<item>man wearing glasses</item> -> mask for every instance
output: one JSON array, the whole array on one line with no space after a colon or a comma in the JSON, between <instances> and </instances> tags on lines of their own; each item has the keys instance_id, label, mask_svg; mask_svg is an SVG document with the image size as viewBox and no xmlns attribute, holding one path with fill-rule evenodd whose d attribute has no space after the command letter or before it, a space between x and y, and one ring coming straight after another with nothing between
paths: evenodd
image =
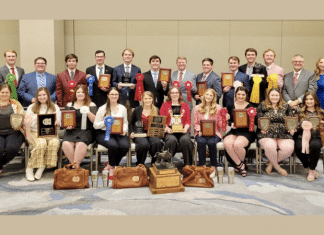
<instances>
[{"instance_id":1,"label":"man wearing glasses","mask_svg":"<svg viewBox=\"0 0 324 235\"><path fill-rule=\"evenodd\" d=\"M284 80L283 97L284 99L292 108L297 109L299 105L302 101L305 92L310 91L317 91L317 85L314 72L303 69L304 63L304 58L298 54L293 57L292 62L293 68L294 66L294 71L289 73L284 76Z\"/></svg>"},{"instance_id":2,"label":"man wearing glasses","mask_svg":"<svg viewBox=\"0 0 324 235\"><path fill-rule=\"evenodd\" d=\"M111 74L110 87L112 86L112 80L113 68L108 66L104 64L105 58L106 60L105 52L101 50L97 50L95 53L95 57L96 65L87 68L86 70L87 78L91 76L92 75L95 79L93 83L93 96L91 97L92 101L96 104L98 108L106 103L107 98L107 94L108 88L100 87L99 89L98 85L100 74ZM89 88L89 84L88 82L88 86Z\"/></svg>"},{"instance_id":3,"label":"man wearing glasses","mask_svg":"<svg viewBox=\"0 0 324 235\"><path fill-rule=\"evenodd\" d=\"M26 107L35 102L35 98L36 92L39 87L45 87L49 90L51 102L56 102L56 85L57 77L54 75L46 72L47 60L42 57L37 57L34 62L35 71L27 74L24 74L20 83L17 91L19 100L21 99L22 106Z\"/></svg>"}]
</instances>

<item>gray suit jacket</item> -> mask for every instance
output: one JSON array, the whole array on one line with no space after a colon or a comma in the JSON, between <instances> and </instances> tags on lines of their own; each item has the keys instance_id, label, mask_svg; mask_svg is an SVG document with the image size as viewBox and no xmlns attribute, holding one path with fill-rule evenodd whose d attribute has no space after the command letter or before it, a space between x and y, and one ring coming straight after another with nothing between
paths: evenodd
<instances>
[{"instance_id":1,"label":"gray suit jacket","mask_svg":"<svg viewBox=\"0 0 324 235\"><path fill-rule=\"evenodd\" d=\"M0 68L0 85L4 83L6 80L6 75L11 72L9 70L7 66L8 65L4 65L4 66ZM25 73L23 68L21 68L17 66L16 66L18 73L19 77L18 78L18 82L17 87L18 87L22 77Z\"/></svg>"},{"instance_id":2,"label":"gray suit jacket","mask_svg":"<svg viewBox=\"0 0 324 235\"><path fill-rule=\"evenodd\" d=\"M192 110L192 101L190 102L188 102L187 95L187 90L184 85L186 81L191 81L193 85L193 87L191 91L191 93L195 93L197 92L196 79L196 75L193 73L187 70L184 76L180 85L180 89L182 94L182 96L185 102L189 104L190 110ZM178 71L174 71L171 76L170 88L172 86L172 82L174 81L177 81L178 73ZM192 99L193 101L193 96Z\"/></svg>"},{"instance_id":3,"label":"gray suit jacket","mask_svg":"<svg viewBox=\"0 0 324 235\"><path fill-rule=\"evenodd\" d=\"M282 93L283 95L284 100L287 102L291 100L293 101L299 98L302 100L304 96L304 94L308 91L317 91L317 85L316 78L314 72L309 71L304 69L302 69L297 81L296 87L294 87L293 76L294 76L294 72L290 72L284 76L284 85Z\"/></svg>"}]
</instances>

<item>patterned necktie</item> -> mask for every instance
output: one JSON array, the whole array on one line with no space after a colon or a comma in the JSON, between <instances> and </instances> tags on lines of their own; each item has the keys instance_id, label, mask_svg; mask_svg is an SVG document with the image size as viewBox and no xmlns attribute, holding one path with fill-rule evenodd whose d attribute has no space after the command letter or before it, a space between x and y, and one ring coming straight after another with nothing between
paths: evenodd
<instances>
[{"instance_id":1,"label":"patterned necktie","mask_svg":"<svg viewBox=\"0 0 324 235\"><path fill-rule=\"evenodd\" d=\"M298 74L299 73L295 73L293 80L294 82L294 86L296 86L298 79L297 80Z\"/></svg>"},{"instance_id":2,"label":"patterned necktie","mask_svg":"<svg viewBox=\"0 0 324 235\"><path fill-rule=\"evenodd\" d=\"M158 75L156 71L154 74L153 72L153 78L155 86L156 89L157 85Z\"/></svg>"},{"instance_id":3,"label":"patterned necktie","mask_svg":"<svg viewBox=\"0 0 324 235\"><path fill-rule=\"evenodd\" d=\"M103 67L99 67L99 71L100 69L99 73L100 74L98 75L103 74Z\"/></svg>"},{"instance_id":4,"label":"patterned necktie","mask_svg":"<svg viewBox=\"0 0 324 235\"><path fill-rule=\"evenodd\" d=\"M15 69L13 68L11 68L12 72L12 74L16 75L15 74ZM16 78L14 82L16 87L17 87L17 81Z\"/></svg>"},{"instance_id":5,"label":"patterned necktie","mask_svg":"<svg viewBox=\"0 0 324 235\"><path fill-rule=\"evenodd\" d=\"M204 74L202 78L202 81L205 81L206 79L206 75Z\"/></svg>"},{"instance_id":6,"label":"patterned necktie","mask_svg":"<svg viewBox=\"0 0 324 235\"><path fill-rule=\"evenodd\" d=\"M74 72L72 71L71 70L71 74L70 77L72 81L74 77Z\"/></svg>"},{"instance_id":7,"label":"patterned necktie","mask_svg":"<svg viewBox=\"0 0 324 235\"><path fill-rule=\"evenodd\" d=\"M126 66L126 73L129 73L129 66Z\"/></svg>"},{"instance_id":8,"label":"patterned necktie","mask_svg":"<svg viewBox=\"0 0 324 235\"><path fill-rule=\"evenodd\" d=\"M180 72L179 79L180 85L182 81L182 78L183 72Z\"/></svg>"},{"instance_id":9,"label":"patterned necktie","mask_svg":"<svg viewBox=\"0 0 324 235\"><path fill-rule=\"evenodd\" d=\"M43 75L39 75L40 79L40 87L44 87L45 86L44 82L44 78Z\"/></svg>"}]
</instances>

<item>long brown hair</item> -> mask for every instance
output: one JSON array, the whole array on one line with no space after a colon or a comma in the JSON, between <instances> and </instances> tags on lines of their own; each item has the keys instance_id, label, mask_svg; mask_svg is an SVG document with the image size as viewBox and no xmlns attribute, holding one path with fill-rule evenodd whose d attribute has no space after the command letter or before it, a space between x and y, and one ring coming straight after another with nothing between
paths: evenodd
<instances>
[{"instance_id":1,"label":"long brown hair","mask_svg":"<svg viewBox=\"0 0 324 235\"><path fill-rule=\"evenodd\" d=\"M143 100L144 101L144 97L145 95L150 97L152 98L151 111L151 115L158 115L158 111L155 105L154 104L154 97L153 93L149 91L145 91L142 95L142 102ZM144 102L143 102L143 106L144 106Z\"/></svg>"},{"instance_id":2,"label":"long brown hair","mask_svg":"<svg viewBox=\"0 0 324 235\"><path fill-rule=\"evenodd\" d=\"M71 98L71 102L73 102L77 101L76 94L78 89L79 91L80 87L85 95L84 104L82 104L89 107L91 102L91 99L88 93L88 89L85 85L81 84L79 85L77 85L76 88L75 88Z\"/></svg>"},{"instance_id":3,"label":"long brown hair","mask_svg":"<svg viewBox=\"0 0 324 235\"><path fill-rule=\"evenodd\" d=\"M324 117L324 111L321 107L318 97L314 91L309 91L307 92L306 92L303 98L299 115L299 119L302 121L306 118L309 111L307 111L306 100L307 96L311 95L313 97L315 105L315 110L317 114L321 121Z\"/></svg>"},{"instance_id":4,"label":"long brown hair","mask_svg":"<svg viewBox=\"0 0 324 235\"><path fill-rule=\"evenodd\" d=\"M39 114L41 104L38 99L38 96L39 92L44 91L46 93L47 97L47 99L46 104L48 109L54 112L56 111L55 105L54 104L51 100L50 98L50 94L47 88L45 87L41 87L37 89L36 94L35 96L36 100L31 110L33 113L38 114Z\"/></svg>"},{"instance_id":5,"label":"long brown hair","mask_svg":"<svg viewBox=\"0 0 324 235\"><path fill-rule=\"evenodd\" d=\"M320 61L323 59L324 59L324 57L320 57L317 61L316 63L316 67L314 71L314 72L316 76L316 80L319 80L320 71L319 66Z\"/></svg>"},{"instance_id":6,"label":"long brown hair","mask_svg":"<svg viewBox=\"0 0 324 235\"><path fill-rule=\"evenodd\" d=\"M264 104L267 106L265 107L269 109L273 108L272 105L272 104L269 98L270 97L270 93L273 91L275 91L279 93L279 101L277 105L278 109L284 109L283 104L286 102L283 99L282 95L279 90L278 88L271 88L268 93L264 102Z\"/></svg>"},{"instance_id":7,"label":"long brown hair","mask_svg":"<svg viewBox=\"0 0 324 235\"><path fill-rule=\"evenodd\" d=\"M110 115L111 115L110 99L109 96L110 92L114 90L118 92L118 98L117 103L120 104L120 94L117 88L118 87L111 87L108 91L107 96L106 107L106 111L105 116Z\"/></svg>"},{"instance_id":8,"label":"long brown hair","mask_svg":"<svg viewBox=\"0 0 324 235\"><path fill-rule=\"evenodd\" d=\"M167 96L168 96L166 100L167 101L172 101L171 96L171 92L173 89L177 89L177 90L179 93L179 99L178 101L180 105L182 105L183 99L182 94L180 88L176 87L174 87L172 86L169 90Z\"/></svg>"},{"instance_id":9,"label":"long brown hair","mask_svg":"<svg viewBox=\"0 0 324 235\"><path fill-rule=\"evenodd\" d=\"M202 114L205 114L207 112L206 107L206 105L205 96L208 91L212 92L213 96L213 101L212 99L211 105L209 109L209 111L210 115L214 115L217 111L217 106L216 108L217 102L217 95L215 90L211 88L207 88L209 89L206 89L203 95L201 101L202 99L202 102L200 106L199 112Z\"/></svg>"}]
</instances>

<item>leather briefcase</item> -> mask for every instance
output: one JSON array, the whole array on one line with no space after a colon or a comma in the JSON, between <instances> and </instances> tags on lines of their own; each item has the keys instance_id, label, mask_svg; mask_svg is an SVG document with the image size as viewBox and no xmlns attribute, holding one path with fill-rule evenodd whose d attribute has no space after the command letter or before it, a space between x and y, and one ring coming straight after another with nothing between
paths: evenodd
<instances>
[{"instance_id":1,"label":"leather briefcase","mask_svg":"<svg viewBox=\"0 0 324 235\"><path fill-rule=\"evenodd\" d=\"M63 168L55 170L54 175L54 181L53 188L56 189L76 189L89 188L89 170L84 169L77 167L79 166L75 163L64 166L64 168ZM73 166L76 168L72 169L72 167Z\"/></svg>"},{"instance_id":2,"label":"leather briefcase","mask_svg":"<svg viewBox=\"0 0 324 235\"><path fill-rule=\"evenodd\" d=\"M148 183L148 178L147 171L144 165L140 164L138 166L134 167L121 167L119 166L115 168L114 173L114 178L112 183L112 187L116 189L119 188L131 188L148 186L149 182Z\"/></svg>"},{"instance_id":3,"label":"leather briefcase","mask_svg":"<svg viewBox=\"0 0 324 235\"><path fill-rule=\"evenodd\" d=\"M184 186L199 187L204 187L208 188L210 187L214 187L214 182L212 178L210 178L210 174L214 171L212 169L208 167L202 166L197 167L192 165L187 165L182 169L183 177L182 182L181 182Z\"/></svg>"}]
</instances>

